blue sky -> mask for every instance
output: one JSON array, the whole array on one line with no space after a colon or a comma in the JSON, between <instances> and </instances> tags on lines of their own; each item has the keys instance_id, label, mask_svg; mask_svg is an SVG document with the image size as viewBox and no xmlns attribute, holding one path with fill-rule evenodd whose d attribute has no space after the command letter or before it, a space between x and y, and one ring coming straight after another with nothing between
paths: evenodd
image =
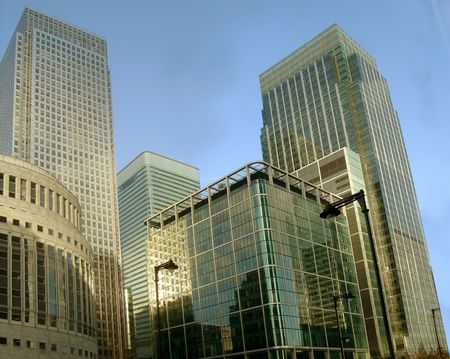
<instances>
[{"instance_id":1,"label":"blue sky","mask_svg":"<svg viewBox=\"0 0 450 359\"><path fill-rule=\"evenodd\" d=\"M331 24L337 23L375 57L381 73L387 78L394 105L399 114L418 196L447 334L450 335L450 287L448 259L450 255L450 222L447 218L450 208L450 0L395 1L387 0L371 1L292 1L238 0L218 1L206 0L176 1L46 0L0 0L0 54L4 52L25 4L107 38L111 74L117 162L117 169L121 168L143 150L150 150L196 165L201 171L202 184L205 185L250 161L261 158L259 138L261 102L259 88L259 74Z\"/></svg>"}]
</instances>

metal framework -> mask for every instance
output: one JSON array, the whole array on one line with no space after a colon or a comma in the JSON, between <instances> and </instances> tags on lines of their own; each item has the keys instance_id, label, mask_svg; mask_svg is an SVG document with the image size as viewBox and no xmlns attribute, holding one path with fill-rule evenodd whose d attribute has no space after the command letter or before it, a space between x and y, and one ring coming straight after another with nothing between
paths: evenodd
<instances>
[{"instance_id":1,"label":"metal framework","mask_svg":"<svg viewBox=\"0 0 450 359\"><path fill-rule=\"evenodd\" d=\"M304 197L314 198L319 203L328 204L334 201L338 201L341 197L320 188L266 162L262 161L257 161L249 163L225 176L204 188L196 192L174 204L157 214L147 218L144 222L148 227L162 228L166 224L172 222L181 213L187 213L184 211L191 211L199 204L205 201L210 201L212 197L225 193L229 193L231 188L251 179L255 177L260 176L268 179L271 184L276 183L283 186L290 191L301 193Z\"/></svg>"}]
</instances>

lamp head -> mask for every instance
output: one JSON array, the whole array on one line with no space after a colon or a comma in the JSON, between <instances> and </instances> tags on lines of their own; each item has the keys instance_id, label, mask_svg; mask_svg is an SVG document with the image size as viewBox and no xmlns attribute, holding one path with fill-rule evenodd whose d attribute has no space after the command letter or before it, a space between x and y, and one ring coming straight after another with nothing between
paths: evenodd
<instances>
[{"instance_id":1,"label":"lamp head","mask_svg":"<svg viewBox=\"0 0 450 359\"><path fill-rule=\"evenodd\" d=\"M334 206L330 204L327 204L324 210L320 213L320 217L324 219L332 219L338 216L341 212L339 209Z\"/></svg>"},{"instance_id":2,"label":"lamp head","mask_svg":"<svg viewBox=\"0 0 450 359\"><path fill-rule=\"evenodd\" d=\"M165 263L164 268L165 269L169 270L172 274L173 272L180 267L170 259L169 261Z\"/></svg>"}]
</instances>

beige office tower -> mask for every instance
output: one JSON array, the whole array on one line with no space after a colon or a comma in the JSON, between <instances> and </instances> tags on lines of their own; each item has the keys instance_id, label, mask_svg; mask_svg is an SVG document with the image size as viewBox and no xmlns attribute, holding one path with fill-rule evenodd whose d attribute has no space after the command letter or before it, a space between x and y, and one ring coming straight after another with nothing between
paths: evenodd
<instances>
[{"instance_id":1,"label":"beige office tower","mask_svg":"<svg viewBox=\"0 0 450 359\"><path fill-rule=\"evenodd\" d=\"M374 59L341 29L337 25L333 25L263 73L260 78L263 105L261 139L264 160L290 172L294 172L344 147L348 147L359 155L363 174L378 253L394 349L398 357L414 354L421 346L428 350L437 350L437 343L434 330L432 310L439 306L414 186L398 117L392 104L386 80L381 76ZM442 319L437 315L436 328L442 346L447 347ZM367 328L369 337L375 335L371 328ZM388 356L384 348L379 355ZM377 332L384 326L379 322Z\"/></svg>"},{"instance_id":2,"label":"beige office tower","mask_svg":"<svg viewBox=\"0 0 450 359\"><path fill-rule=\"evenodd\" d=\"M380 304L382 299L375 278L375 268L364 218L360 208L355 202L346 207L346 214L348 221L353 254L356 267L360 293L362 301L365 325L369 334L368 342L372 358L378 358L381 353L388 353L388 341L383 321L382 310ZM329 154L294 172L295 176L311 183L325 190L335 194L343 198L362 190L366 191L360 159L359 155L346 147Z\"/></svg>"},{"instance_id":3,"label":"beige office tower","mask_svg":"<svg viewBox=\"0 0 450 359\"><path fill-rule=\"evenodd\" d=\"M120 248L119 244L114 145L112 121L110 76L107 61L106 41L100 37L34 10L26 8L15 31L0 65L0 151L4 153L30 162L48 171L60 180L77 196L83 213L81 229L94 250L94 279L96 291L96 333L98 340L98 358L121 358L123 354L123 296L121 288Z\"/></svg>"}]
</instances>

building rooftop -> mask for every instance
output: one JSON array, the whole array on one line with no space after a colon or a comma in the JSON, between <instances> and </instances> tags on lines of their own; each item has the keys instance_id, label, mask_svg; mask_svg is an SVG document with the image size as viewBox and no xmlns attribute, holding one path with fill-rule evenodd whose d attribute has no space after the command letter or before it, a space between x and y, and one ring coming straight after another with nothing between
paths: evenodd
<instances>
[{"instance_id":1,"label":"building rooftop","mask_svg":"<svg viewBox=\"0 0 450 359\"><path fill-rule=\"evenodd\" d=\"M334 24L329 27L295 50L266 70L260 74L260 84L262 93L265 93L282 81L293 75L326 54L334 50L340 45L346 44L360 52L364 53L365 57L375 64L373 57L354 40L337 24Z\"/></svg>"},{"instance_id":2,"label":"building rooftop","mask_svg":"<svg viewBox=\"0 0 450 359\"><path fill-rule=\"evenodd\" d=\"M173 221L176 217L204 204L210 199L225 193L229 189L231 190L247 179L252 180L258 178L265 178L271 183L281 185L292 191L314 199L328 203L338 200L340 197L328 192L281 169L275 167L263 161L257 161L249 163L225 176L200 190L173 204L162 211L151 216L144 221L145 224L154 227L159 228Z\"/></svg>"}]
</instances>

